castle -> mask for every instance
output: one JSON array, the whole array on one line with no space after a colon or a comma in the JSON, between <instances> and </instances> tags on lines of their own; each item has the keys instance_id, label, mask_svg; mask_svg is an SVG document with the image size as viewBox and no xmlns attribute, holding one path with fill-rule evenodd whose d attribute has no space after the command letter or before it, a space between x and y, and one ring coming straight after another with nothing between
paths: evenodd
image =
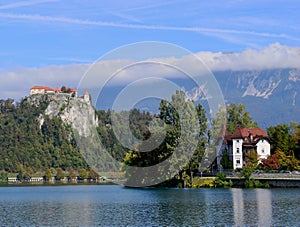
<instances>
[{"instance_id":1,"label":"castle","mask_svg":"<svg viewBox=\"0 0 300 227\"><path fill-rule=\"evenodd\" d=\"M78 96L78 93L76 89L72 88L68 88L62 87L62 89L58 88L59 87L53 88L52 88L45 86L34 86L30 88L30 95L43 94L41 95L48 94L69 94L73 96L71 97L75 97L83 100L90 103L91 99L90 95L88 91L85 91L83 96Z\"/></svg>"}]
</instances>

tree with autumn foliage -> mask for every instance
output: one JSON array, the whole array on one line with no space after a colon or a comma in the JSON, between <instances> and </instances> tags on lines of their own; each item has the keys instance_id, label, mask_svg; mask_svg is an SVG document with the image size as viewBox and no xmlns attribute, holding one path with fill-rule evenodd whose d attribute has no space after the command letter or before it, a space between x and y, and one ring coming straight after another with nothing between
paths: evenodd
<instances>
[{"instance_id":1,"label":"tree with autumn foliage","mask_svg":"<svg viewBox=\"0 0 300 227\"><path fill-rule=\"evenodd\" d=\"M289 155L286 155L283 151L277 150L274 154L270 156L266 159L263 159L261 165L260 163L260 168L261 168L265 170L291 170L289 171L295 170L299 170L300 168L300 163L298 159L296 159L292 151L291 152Z\"/></svg>"},{"instance_id":2,"label":"tree with autumn foliage","mask_svg":"<svg viewBox=\"0 0 300 227\"><path fill-rule=\"evenodd\" d=\"M261 161L260 168L262 168L264 170L279 170L280 167L277 154L274 154L268 157L269 158L263 159Z\"/></svg>"},{"instance_id":3,"label":"tree with autumn foliage","mask_svg":"<svg viewBox=\"0 0 300 227\"><path fill-rule=\"evenodd\" d=\"M246 154L246 166L249 167L256 168L258 164L259 160L259 156L255 150L253 148L251 151Z\"/></svg>"}]
</instances>

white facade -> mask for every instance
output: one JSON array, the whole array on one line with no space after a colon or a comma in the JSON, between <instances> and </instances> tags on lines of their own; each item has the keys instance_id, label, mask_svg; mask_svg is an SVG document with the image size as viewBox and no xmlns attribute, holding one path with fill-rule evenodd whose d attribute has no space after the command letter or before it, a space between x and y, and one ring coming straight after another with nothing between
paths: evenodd
<instances>
[{"instance_id":1,"label":"white facade","mask_svg":"<svg viewBox=\"0 0 300 227\"><path fill-rule=\"evenodd\" d=\"M31 89L30 91L30 95L39 94L44 94L45 93L45 89Z\"/></svg>"},{"instance_id":2,"label":"white facade","mask_svg":"<svg viewBox=\"0 0 300 227\"><path fill-rule=\"evenodd\" d=\"M49 90L42 88L32 88L34 89L30 89L30 95L39 94L50 94L55 93L54 90Z\"/></svg>"},{"instance_id":3,"label":"white facade","mask_svg":"<svg viewBox=\"0 0 300 227\"><path fill-rule=\"evenodd\" d=\"M232 159L233 165L233 169L240 168L244 167L243 166L243 151L242 147L243 141L242 139L233 139L232 142L232 153L233 161Z\"/></svg>"},{"instance_id":4,"label":"white facade","mask_svg":"<svg viewBox=\"0 0 300 227\"><path fill-rule=\"evenodd\" d=\"M265 159L269 156L271 155L270 152L270 144L267 140L263 139L261 139L257 144L257 153L259 156L259 160L264 159Z\"/></svg>"},{"instance_id":5,"label":"white facade","mask_svg":"<svg viewBox=\"0 0 300 227\"><path fill-rule=\"evenodd\" d=\"M257 153L259 163L262 159L266 159L270 154L270 145L267 133L263 130L259 128L243 128L237 127L233 133L229 134L227 130L225 134L224 143L221 151L217 158L217 162L218 168L221 168L220 163L221 158L224 151L227 150L230 162L232 160L232 169L243 168L247 163L247 154L253 150Z\"/></svg>"},{"instance_id":6,"label":"white facade","mask_svg":"<svg viewBox=\"0 0 300 227\"><path fill-rule=\"evenodd\" d=\"M84 97L83 98L85 102L89 103L90 101L90 95L87 91L84 93Z\"/></svg>"}]
</instances>

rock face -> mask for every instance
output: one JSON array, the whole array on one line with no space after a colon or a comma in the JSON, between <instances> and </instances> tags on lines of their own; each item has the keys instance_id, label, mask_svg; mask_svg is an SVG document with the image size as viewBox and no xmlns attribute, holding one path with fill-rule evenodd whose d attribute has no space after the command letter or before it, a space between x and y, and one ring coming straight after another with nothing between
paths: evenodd
<instances>
[{"instance_id":1,"label":"rock face","mask_svg":"<svg viewBox=\"0 0 300 227\"><path fill-rule=\"evenodd\" d=\"M227 102L234 103L243 103L246 105L247 109L263 129L273 125L295 121L299 122L300 118L299 111L300 113L300 98L299 94L300 88L300 69L269 69L271 70L253 71L223 72L217 72L214 74L223 92L223 94Z\"/></svg>"},{"instance_id":2,"label":"rock face","mask_svg":"<svg viewBox=\"0 0 300 227\"><path fill-rule=\"evenodd\" d=\"M77 132L79 136L88 137L92 135L92 129L98 125L98 119L95 112L95 108L92 106L91 101L80 97L73 97L69 94L45 94L44 95L38 94L29 96L27 99L29 102L35 105L39 105L46 102L49 103L46 109L44 114L52 118L56 116L61 118L63 122L71 126L73 130ZM44 116L41 114L39 118L40 124L41 126L44 121Z\"/></svg>"}]
</instances>

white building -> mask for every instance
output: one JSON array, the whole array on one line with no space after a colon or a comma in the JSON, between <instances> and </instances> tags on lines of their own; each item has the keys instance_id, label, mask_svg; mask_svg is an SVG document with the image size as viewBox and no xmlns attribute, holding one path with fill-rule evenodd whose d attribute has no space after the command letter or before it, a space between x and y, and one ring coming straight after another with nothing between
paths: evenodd
<instances>
[{"instance_id":1,"label":"white building","mask_svg":"<svg viewBox=\"0 0 300 227\"><path fill-rule=\"evenodd\" d=\"M85 91L84 94L83 98L88 104L91 100L91 99L90 95L88 91Z\"/></svg>"},{"instance_id":2,"label":"white building","mask_svg":"<svg viewBox=\"0 0 300 227\"><path fill-rule=\"evenodd\" d=\"M30 95L39 94L44 94L55 93L54 89L50 88L51 87L41 86L32 86L34 87L30 88Z\"/></svg>"},{"instance_id":3,"label":"white building","mask_svg":"<svg viewBox=\"0 0 300 227\"><path fill-rule=\"evenodd\" d=\"M224 144L221 150L221 154L217 156L217 163L220 167L220 162L224 151L227 151L229 158L233 165L233 169L240 168L244 167L247 162L247 154L253 150L257 153L259 161L266 158L270 155L270 144L269 139L267 133L263 130L259 128L243 128L237 127L232 135L226 131L224 139Z\"/></svg>"},{"instance_id":4,"label":"white building","mask_svg":"<svg viewBox=\"0 0 300 227\"><path fill-rule=\"evenodd\" d=\"M41 94L51 94L58 93L56 94L62 93L66 93L73 94L73 97L77 97L78 94L76 89L72 88L66 88L66 91L62 91L62 90L56 87L57 88L53 88L55 89L45 86L34 86L30 88L30 95Z\"/></svg>"}]
</instances>

